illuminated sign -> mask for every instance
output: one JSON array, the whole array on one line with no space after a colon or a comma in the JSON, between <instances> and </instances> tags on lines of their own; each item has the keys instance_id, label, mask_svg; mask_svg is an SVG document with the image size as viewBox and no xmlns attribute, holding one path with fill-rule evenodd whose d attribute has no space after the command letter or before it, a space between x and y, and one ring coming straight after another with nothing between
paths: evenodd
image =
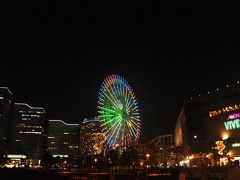
<instances>
[{"instance_id":1,"label":"illuminated sign","mask_svg":"<svg viewBox=\"0 0 240 180\"><path fill-rule=\"evenodd\" d=\"M209 117L212 117L217 116L223 113L227 113L232 111L240 109L240 105L233 105L231 106L223 107L223 108L215 110L209 112Z\"/></svg>"},{"instance_id":2,"label":"illuminated sign","mask_svg":"<svg viewBox=\"0 0 240 180\"><path fill-rule=\"evenodd\" d=\"M17 159L26 158L26 155L13 154L9 154L8 153L7 158L16 158Z\"/></svg>"},{"instance_id":3,"label":"illuminated sign","mask_svg":"<svg viewBox=\"0 0 240 180\"><path fill-rule=\"evenodd\" d=\"M224 125L227 131L228 130L236 129L240 128L240 119L237 118L240 118L240 113L236 113L234 114L230 114L228 117L228 121L224 122Z\"/></svg>"},{"instance_id":4,"label":"illuminated sign","mask_svg":"<svg viewBox=\"0 0 240 180\"><path fill-rule=\"evenodd\" d=\"M62 158L63 157L70 157L67 155L55 154L54 153L53 157L57 157L58 156Z\"/></svg>"},{"instance_id":5,"label":"illuminated sign","mask_svg":"<svg viewBox=\"0 0 240 180\"><path fill-rule=\"evenodd\" d=\"M234 143L233 142L232 147L240 147L240 143Z\"/></svg>"},{"instance_id":6,"label":"illuminated sign","mask_svg":"<svg viewBox=\"0 0 240 180\"><path fill-rule=\"evenodd\" d=\"M217 141L215 142L216 146L215 149L218 150L218 154L223 155L223 151L225 148L224 142L222 141Z\"/></svg>"},{"instance_id":7,"label":"illuminated sign","mask_svg":"<svg viewBox=\"0 0 240 180\"><path fill-rule=\"evenodd\" d=\"M231 114L228 116L228 120L232 120L235 119L240 118L240 113L234 113L236 114Z\"/></svg>"}]
</instances>

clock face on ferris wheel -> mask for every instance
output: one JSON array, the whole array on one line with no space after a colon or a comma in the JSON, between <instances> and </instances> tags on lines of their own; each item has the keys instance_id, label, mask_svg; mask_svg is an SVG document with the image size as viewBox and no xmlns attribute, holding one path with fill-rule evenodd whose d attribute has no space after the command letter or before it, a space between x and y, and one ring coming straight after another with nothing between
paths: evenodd
<instances>
[{"instance_id":1,"label":"clock face on ferris wheel","mask_svg":"<svg viewBox=\"0 0 240 180\"><path fill-rule=\"evenodd\" d=\"M138 103L133 91L127 81L122 77L118 75L110 75L105 78L102 84L99 92L98 103L98 108L99 118L101 122L102 126L102 130L105 135L106 139L106 143L109 148L114 148L118 146L125 148L138 142L140 135L141 128L141 124L139 108Z\"/></svg>"}]
</instances>

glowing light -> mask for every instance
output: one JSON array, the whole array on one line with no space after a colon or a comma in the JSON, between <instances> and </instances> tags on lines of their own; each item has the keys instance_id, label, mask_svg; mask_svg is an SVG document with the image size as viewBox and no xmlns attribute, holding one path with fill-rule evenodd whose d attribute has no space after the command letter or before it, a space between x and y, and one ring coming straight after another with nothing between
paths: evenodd
<instances>
[{"instance_id":1,"label":"glowing light","mask_svg":"<svg viewBox=\"0 0 240 180\"><path fill-rule=\"evenodd\" d=\"M218 154L223 155L223 152L225 148L224 142L222 141L217 141L216 142L215 141L216 147L214 148L218 150Z\"/></svg>"},{"instance_id":2,"label":"glowing light","mask_svg":"<svg viewBox=\"0 0 240 180\"><path fill-rule=\"evenodd\" d=\"M103 132L106 138L106 143L108 148L115 148L117 144L123 148L128 146L138 141L140 136L140 128L141 130L139 107L136 98L131 88L125 79L118 75L110 75L105 78L101 86L98 99L98 108L99 118L102 125Z\"/></svg>"},{"instance_id":3,"label":"glowing light","mask_svg":"<svg viewBox=\"0 0 240 180\"><path fill-rule=\"evenodd\" d=\"M229 156L232 156L233 153L230 151L226 154Z\"/></svg>"},{"instance_id":4,"label":"glowing light","mask_svg":"<svg viewBox=\"0 0 240 180\"><path fill-rule=\"evenodd\" d=\"M236 114L231 114L228 116L228 120L233 120L239 118L240 118L240 113L234 113Z\"/></svg>"},{"instance_id":5,"label":"glowing light","mask_svg":"<svg viewBox=\"0 0 240 180\"><path fill-rule=\"evenodd\" d=\"M232 147L240 147L240 143L234 143L233 142Z\"/></svg>"},{"instance_id":6,"label":"glowing light","mask_svg":"<svg viewBox=\"0 0 240 180\"><path fill-rule=\"evenodd\" d=\"M150 156L150 154L149 153L147 155L146 153L147 160Z\"/></svg>"},{"instance_id":7,"label":"glowing light","mask_svg":"<svg viewBox=\"0 0 240 180\"><path fill-rule=\"evenodd\" d=\"M8 168L13 168L15 165L11 163L8 163L4 165Z\"/></svg>"},{"instance_id":8,"label":"glowing light","mask_svg":"<svg viewBox=\"0 0 240 180\"><path fill-rule=\"evenodd\" d=\"M194 158L194 156L192 154L189 158L190 160Z\"/></svg>"},{"instance_id":9,"label":"glowing light","mask_svg":"<svg viewBox=\"0 0 240 180\"><path fill-rule=\"evenodd\" d=\"M226 130L230 130L240 128L240 119L236 119L232 121L228 121L224 122L224 127L225 125Z\"/></svg>"},{"instance_id":10,"label":"glowing light","mask_svg":"<svg viewBox=\"0 0 240 180\"><path fill-rule=\"evenodd\" d=\"M8 154L7 157L10 158L17 159L26 158L26 155L12 154Z\"/></svg>"},{"instance_id":11,"label":"glowing light","mask_svg":"<svg viewBox=\"0 0 240 180\"><path fill-rule=\"evenodd\" d=\"M127 122L127 126L130 126L128 127L132 126L132 123L131 122Z\"/></svg>"},{"instance_id":12,"label":"glowing light","mask_svg":"<svg viewBox=\"0 0 240 180\"><path fill-rule=\"evenodd\" d=\"M225 133L222 135L222 139L225 140L229 138L229 134L227 133Z\"/></svg>"},{"instance_id":13,"label":"glowing light","mask_svg":"<svg viewBox=\"0 0 240 180\"><path fill-rule=\"evenodd\" d=\"M232 111L240 109L240 105L238 104L234 104L236 105L226 106L228 107L223 107L223 108L211 111L209 111L209 117L212 117L217 116L223 113L227 113ZM229 115L229 118L234 118L236 116L240 116L236 114L239 114L237 113L234 115L235 114Z\"/></svg>"}]
</instances>

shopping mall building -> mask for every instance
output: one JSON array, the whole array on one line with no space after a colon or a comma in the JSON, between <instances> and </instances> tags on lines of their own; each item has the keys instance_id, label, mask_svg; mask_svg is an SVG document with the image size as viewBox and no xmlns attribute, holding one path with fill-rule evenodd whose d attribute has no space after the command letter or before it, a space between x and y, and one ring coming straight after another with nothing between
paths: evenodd
<instances>
[{"instance_id":1,"label":"shopping mall building","mask_svg":"<svg viewBox=\"0 0 240 180\"><path fill-rule=\"evenodd\" d=\"M218 166L229 164L235 162L240 159L240 85L238 81L236 84L229 86L228 84L225 88L217 89L211 92L207 92L205 95L200 95L194 98L191 98L184 103L182 110L177 120L175 130L175 139L176 147L182 148L182 156L179 160L180 165L195 166L199 166L203 163L205 163L209 166Z\"/></svg>"}]
</instances>

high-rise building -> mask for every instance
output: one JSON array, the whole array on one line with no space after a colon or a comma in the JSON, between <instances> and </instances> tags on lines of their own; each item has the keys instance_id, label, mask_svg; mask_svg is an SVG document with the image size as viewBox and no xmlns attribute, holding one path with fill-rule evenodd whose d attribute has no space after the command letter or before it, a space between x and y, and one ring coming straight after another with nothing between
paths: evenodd
<instances>
[{"instance_id":1,"label":"high-rise building","mask_svg":"<svg viewBox=\"0 0 240 180\"><path fill-rule=\"evenodd\" d=\"M175 132L175 138L176 146L183 148L184 152L190 159L190 165L199 166L201 165L201 159L205 158L209 165L218 165L230 163L229 157L231 161L240 160L240 152L239 150L240 144L240 84L238 80L236 84L222 88L215 88L217 89L204 95L197 96L185 101L182 110L176 123Z\"/></svg>"},{"instance_id":2,"label":"high-rise building","mask_svg":"<svg viewBox=\"0 0 240 180\"><path fill-rule=\"evenodd\" d=\"M98 118L94 118L90 119L85 118L82 123L80 127L80 154L83 155L88 155L99 154L102 152L105 140L105 137L101 129L101 123Z\"/></svg>"},{"instance_id":3,"label":"high-rise building","mask_svg":"<svg viewBox=\"0 0 240 180\"><path fill-rule=\"evenodd\" d=\"M49 152L54 156L67 157L71 156L73 157L79 154L79 124L75 124L65 123L64 121L60 120L49 120L48 125L48 141L47 139L48 152Z\"/></svg>"},{"instance_id":4,"label":"high-rise building","mask_svg":"<svg viewBox=\"0 0 240 180\"><path fill-rule=\"evenodd\" d=\"M10 112L12 99L12 94L7 87L0 87L0 155L6 152L8 129L9 127Z\"/></svg>"},{"instance_id":5,"label":"high-rise building","mask_svg":"<svg viewBox=\"0 0 240 180\"><path fill-rule=\"evenodd\" d=\"M32 107L24 103L15 103L14 105L11 129L10 144L9 153L12 154L22 154L26 155L27 159L32 162L37 162L40 158L43 152L43 148L45 128L45 112L43 108L39 107Z\"/></svg>"}]
</instances>

